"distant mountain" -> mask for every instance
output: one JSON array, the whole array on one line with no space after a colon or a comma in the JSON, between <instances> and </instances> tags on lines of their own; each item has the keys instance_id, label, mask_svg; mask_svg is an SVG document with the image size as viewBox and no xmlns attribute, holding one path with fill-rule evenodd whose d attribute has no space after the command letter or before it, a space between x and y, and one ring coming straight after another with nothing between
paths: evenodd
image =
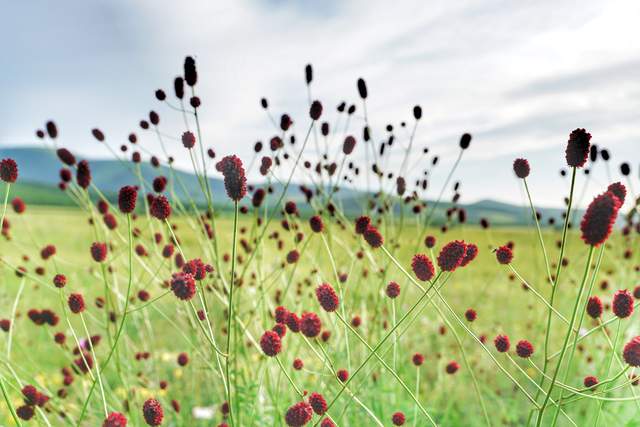
<instances>
[{"instance_id":1,"label":"distant mountain","mask_svg":"<svg viewBox=\"0 0 640 427\"><path fill-rule=\"evenodd\" d=\"M54 152L44 148L34 147L16 147L12 148L0 148L0 158L12 157L19 165L19 180L12 188L12 195L22 197L27 204L42 205L74 205L73 201L56 187L60 181L59 174L62 165ZM530 207L513 205L492 200L484 200L462 206L467 212L467 222L477 224L481 218L486 218L494 225L523 225L531 222ZM94 160L88 159L90 164L93 183L110 199L114 199L121 186L139 182L131 162L124 162L117 160ZM173 172L167 166L156 168L145 162L140 164L140 172L145 181L151 183L155 177L162 175L169 177L174 173L176 177L175 190L178 196L185 199L189 197L202 206L206 202L197 178L194 174L177 170ZM348 214L355 215L362 212L363 193L342 187L333 198ZM208 178L215 200L227 203L228 198L219 196L225 193L222 180L217 178ZM545 222L551 216L561 223L562 209L538 208ZM433 215L434 223L440 223L444 220L446 209L451 208L451 203L441 203ZM287 199L302 200L304 196L297 185L291 184ZM275 194L280 194L283 187L279 184L273 185Z\"/></svg>"}]
</instances>

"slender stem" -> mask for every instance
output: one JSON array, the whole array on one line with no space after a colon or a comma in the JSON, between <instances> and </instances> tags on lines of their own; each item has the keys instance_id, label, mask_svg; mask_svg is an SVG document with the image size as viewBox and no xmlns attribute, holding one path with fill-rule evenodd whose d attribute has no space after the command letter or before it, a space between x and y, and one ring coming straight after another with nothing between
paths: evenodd
<instances>
[{"instance_id":1,"label":"slender stem","mask_svg":"<svg viewBox=\"0 0 640 427\"><path fill-rule=\"evenodd\" d=\"M605 379L609 374L614 356L615 352L615 348L616 348L619 340L621 329L621 319L618 319L617 324L615 337L613 343L613 350L610 352L604 374ZM593 425L597 427L600 416L602 412L605 401L601 400L598 407L595 420ZM606 397L608 387L605 387L604 392L605 390L604 397Z\"/></svg>"},{"instance_id":2,"label":"slender stem","mask_svg":"<svg viewBox=\"0 0 640 427\"><path fill-rule=\"evenodd\" d=\"M14 421L18 427L22 425L18 418L13 405L10 400L6 389L4 383L4 378L0 376L0 388L3 394L3 396L11 414Z\"/></svg>"},{"instance_id":3,"label":"slender stem","mask_svg":"<svg viewBox=\"0 0 640 427\"><path fill-rule=\"evenodd\" d=\"M549 261L541 230L538 218L537 213L534 207L528 186L526 178L524 178L523 181L525 189L528 199L530 207L532 212L532 216L536 227L538 239L542 249L548 278L551 285L553 286L554 282L553 278L551 274Z\"/></svg>"},{"instance_id":4,"label":"slender stem","mask_svg":"<svg viewBox=\"0 0 640 427\"><path fill-rule=\"evenodd\" d=\"M229 286L228 311L229 310L227 322L227 334L225 366L225 373L227 384L227 400L229 408L229 413L232 425L234 425L231 384L230 375L230 368L232 331L234 311L233 299L235 284L236 250L237 228L239 207L238 202L234 202L234 209L233 231L232 246L231 271Z\"/></svg>"},{"instance_id":5,"label":"slender stem","mask_svg":"<svg viewBox=\"0 0 640 427\"><path fill-rule=\"evenodd\" d=\"M565 353L568 347L568 342L571 335L577 312L582 295L589 272L594 250L594 246L590 245L589 252L583 275L572 313L569 326L566 333L562 349L550 384L543 402L539 410L536 423L537 427L541 425L545 409L548 403L563 361Z\"/></svg>"}]
</instances>

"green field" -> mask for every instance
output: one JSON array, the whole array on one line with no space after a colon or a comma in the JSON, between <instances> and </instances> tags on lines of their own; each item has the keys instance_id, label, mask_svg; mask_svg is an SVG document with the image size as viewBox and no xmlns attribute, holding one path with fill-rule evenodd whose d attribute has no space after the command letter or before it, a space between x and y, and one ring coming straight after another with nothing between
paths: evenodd
<instances>
[{"instance_id":1,"label":"green field","mask_svg":"<svg viewBox=\"0 0 640 427\"><path fill-rule=\"evenodd\" d=\"M547 310L543 302L517 279L507 267L497 263L491 250L511 240L515 244L513 265L535 290L548 297L550 290L535 229L483 229L458 226L443 234L438 229L428 231L437 237L437 249L454 238L476 243L481 250L475 262L452 273L441 292L452 309L469 329L465 330L438 297L419 306L378 351L440 426L486 424L470 372L471 368L493 425L517 426L525 424L532 405L468 332L486 336L488 353L533 397L537 389L524 374L538 382L540 376L533 365L542 367ZM53 399L34 419L40 425L76 425L91 384L90 376L76 374L70 387L63 387L60 369L72 364L73 337L66 316L78 337L86 337L79 316L61 308L60 294L51 282L55 272L64 273L69 281L62 293L83 293L88 307L84 314L89 334L102 336L95 350L98 361L105 361L124 305L129 270L126 218L117 213L119 225L115 232L89 225L89 215L75 208L27 208L25 215L6 214L11 224L10 240L0 242L3 266L1 294L2 317L13 319L10 350L8 333L2 333L2 377L14 407L21 405L17 382L34 384ZM313 289L323 281L338 287L329 254L319 235L312 235L306 220L293 218L306 238L297 244L294 231L286 231L274 220L246 271L248 254L240 246L238 271L242 278L233 298L237 301L236 356L230 359L238 425L283 425L285 409L300 399L274 359L265 357L256 344L263 332L274 326L273 309L280 304L299 314L308 310L317 312L331 339L321 344L289 331L283 339L283 352L278 356L294 383L302 390L321 392L329 402L342 387L331 371L343 368L353 372L370 352L334 315L320 310ZM217 359L194 318L191 306L164 289L176 265L158 255L168 236L161 222L141 216L132 223L141 233L133 242L144 246L149 256L134 256L131 305L117 353L102 374L107 407L126 413L131 426L143 425L140 408L147 397L156 396L165 408L165 425L211 426L222 422L220 406L226 400ZM374 346L422 294L380 250L372 250L348 227L326 223L325 235L338 273L349 276L341 285L345 318L361 317L358 333ZM375 417L388 426L393 412L404 411L408 425L430 425L401 385L374 357L348 386L357 399L344 392L329 412L340 426L376 425ZM605 253L593 293L608 303L615 289L634 287L638 274L633 272L634 259L621 261L618 235ZM604 333L597 331L579 344L568 385L581 388L583 376L602 374L610 350ZM588 251L577 234L570 233L567 249L568 266L564 269L555 307L569 318ZM204 294L216 343L222 346L226 339L226 294L215 274L203 281ZM213 263L213 244L201 236L192 217L172 217L184 255ZM387 247L408 271L413 254L427 251L415 225L406 225L395 238L381 226ZM632 425L636 406L630 401L610 401L604 407L601 425ZM592 422L596 405L589 399L579 400L566 408L573 421L582 426ZM232 218L224 216L216 220L219 254L231 254ZM100 425L104 415L101 392L94 390L83 425ZM57 326L36 326L25 314L32 309L52 309L61 317ZM117 314L106 334L104 310L95 306L95 297L105 296L105 280ZM89 245L95 240L112 242L104 270L90 258ZM258 232L252 214L240 216L240 238L251 242ZM527 338L535 347L532 364L514 355L515 342ZM567 327L554 314L550 354L559 349ZM508 334L512 343L511 357L496 352L491 341L497 334ZM551 261L557 259L560 233L548 231L544 236ZM637 319L624 321L618 348L637 331ZM390 279L399 282L402 294L394 301L383 292ZM57 254L45 262L40 257L40 249L47 244L56 245ZM297 246L301 256L297 264L286 265L286 253ZM6 404L0 407L2 425L14 425ZM145 305L135 297L140 289L149 292L154 303ZM416 351L425 355L425 363L417 369L410 361ZM444 368L452 359L461 365L457 374L448 375ZM466 309L475 308L479 317L472 323L463 320ZM54 343L53 334L62 331L68 336L64 347ZM185 351L191 360L186 367L177 366L176 357ZM631 396L632 388L624 385L610 396ZM220 262L221 275L230 278L230 262ZM295 357L305 362L302 370L291 369ZM585 331L597 324L586 316L583 326ZM159 246L151 238L156 231L164 235ZM139 352L150 352L148 360L135 360ZM171 399L179 401L180 413L171 409ZM212 419L198 419L210 406ZM28 273L21 278L14 271L23 266ZM195 309L201 309L203 300L194 297ZM571 425L561 414L558 425ZM57 397L61 388L66 389L66 398ZM611 373L620 371L614 359ZM163 391L159 383L164 380L169 384ZM610 319L610 309L602 317Z\"/></svg>"}]
</instances>

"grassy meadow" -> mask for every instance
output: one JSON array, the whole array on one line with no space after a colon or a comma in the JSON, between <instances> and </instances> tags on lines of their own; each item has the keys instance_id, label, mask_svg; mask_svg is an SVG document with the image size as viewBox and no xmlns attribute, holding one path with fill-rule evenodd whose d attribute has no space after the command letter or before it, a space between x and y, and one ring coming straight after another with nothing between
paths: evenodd
<instances>
[{"instance_id":1,"label":"grassy meadow","mask_svg":"<svg viewBox=\"0 0 640 427\"><path fill-rule=\"evenodd\" d=\"M525 426L532 405L503 369L533 397L544 359L547 307L537 293L548 299L551 289L535 228L488 228L460 225L443 232L438 228L423 230L407 220L405 224L381 224L386 247L408 272L413 254L422 253L435 258L443 244L458 238L477 245L480 253L473 262L449 275L440 291L447 303L435 296L422 301L378 352L437 422L438 426L486 425L483 404L493 426ZM230 361L234 391L235 423L242 426L281 426L288 407L300 399L291 382L304 392L321 391L328 403L342 387L334 372L343 368L352 373L371 352L334 314L321 310L313 292L318 284L329 282L341 293L341 313L351 324L356 316L362 321L354 330L374 346L396 322L406 314L422 293L381 250L370 248L345 220L326 220L323 234L312 233L306 218L289 217L289 231L276 218L253 256L238 243L234 355ZM73 208L28 207L22 216L9 211L10 239L0 241L2 265L1 317L12 320L11 331L2 333L1 378L14 407L22 404L17 384L31 383L52 398L30 423L36 425L77 425L92 383L90 375L73 372L74 382L64 387L61 369L73 364L74 337L101 336L94 349L98 361L104 362L123 310L129 271L126 217L111 209L118 221L117 230L108 230L93 210L95 227L90 224L88 212ZM161 257L161 250L171 236L165 224L142 214L133 221L133 244L144 247L146 255L133 254L131 299L120 345L102 375L105 402L96 386L81 425L99 426L105 416L103 405L127 414L130 426L144 425L140 408L147 397L155 397L164 405L164 425L212 426L223 422L222 405L226 401L221 360L203 334L210 332L221 349L226 339L227 296L224 286L214 273L200 283L198 296L189 302L179 301L167 288L172 273L178 270L173 260ZM391 425L392 414L402 410L411 426L431 425L404 388L376 358L372 358L330 409L331 418L340 426ZM202 234L194 216L173 216L170 220L186 259L201 258L224 277L230 278L233 218L225 214L215 220L220 263L214 263L215 245ZM273 311L280 304L295 312L316 311L330 337L326 342L289 331L283 338L279 362L261 353L258 342L264 331L274 327ZM607 243L592 292L608 304L614 291L637 285L636 258L622 259L622 237L617 235ZM612 322L579 343L567 384L580 389L585 375L603 375L616 325ZM566 317L570 315L589 249L571 229L555 308ZM629 401L608 401L600 416L601 425L635 425L636 404ZM579 426L592 424L596 409L591 399L581 399L564 408L572 420ZM240 216L238 238L251 244L260 233L252 210ZM498 264L493 249L510 241L514 243L513 267L529 285L525 285L507 266ZM542 233L553 271L558 258L561 230L548 228ZM53 309L61 318L56 326L36 326L26 314L33 309ZM68 293L83 293L86 303L85 322L64 308ZM560 350L566 326L554 313L549 354ZM112 243L105 264L93 262L88 247L93 240ZM513 349L519 339L528 339L536 349L530 360L517 358ZM506 355L495 351L493 340L497 334L508 334L513 348ZM618 346L637 333L637 316L624 322ZM106 282L114 319L95 304L96 298L105 296ZM401 285L400 296L392 300L385 295L386 284L392 280ZM0 405L0 425L15 425L8 406ZM211 330L198 321L193 311L207 306ZM54 273L64 273L69 283L59 291L51 284ZM629 382L611 392L610 396L634 396ZM56 246L56 254L45 261L39 253L48 243ZM431 233L438 241L431 251L424 246L423 237ZM286 253L295 248L300 252L298 263L288 264ZM444 370L451 360L461 367L453 376ZM472 308L478 313L475 322L465 320L465 310ZM417 367L411 361L415 352L424 355L424 363ZM64 346L53 342L57 331L67 335ZM189 363L181 367L175 360L183 352L188 355ZM585 316L582 333L598 325ZM610 376L621 369L620 358L614 358ZM137 293L147 291L151 299L142 303ZM303 362L302 369L292 369L295 358ZM557 425L572 425L562 414ZM612 311L606 306L602 319L610 319ZM154 242L154 233L161 233L161 243ZM471 334L486 342L485 350ZM296 240L296 232L304 233L303 241Z\"/></svg>"}]
</instances>

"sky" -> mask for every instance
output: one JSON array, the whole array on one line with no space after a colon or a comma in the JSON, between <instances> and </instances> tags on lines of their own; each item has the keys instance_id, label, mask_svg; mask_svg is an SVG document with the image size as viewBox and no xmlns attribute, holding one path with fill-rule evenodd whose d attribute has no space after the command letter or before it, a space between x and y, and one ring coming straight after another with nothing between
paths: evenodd
<instances>
[{"instance_id":1,"label":"sky","mask_svg":"<svg viewBox=\"0 0 640 427\"><path fill-rule=\"evenodd\" d=\"M299 139L308 124L304 66L310 62L315 69L311 95L324 103L327 121L335 122L335 106L342 101L355 102L361 112L355 81L362 76L369 87L368 114L377 141L383 139L387 122L396 125L398 144L407 144L407 135L397 127L402 120L412 123L412 106L421 104L423 112L414 143L416 159L424 146L442 160L431 176L431 198L436 196L457 153L459 136L466 131L474 136L454 178L462 183L462 202L490 199L520 204L525 201L521 183L514 176L510 165L517 156L529 159L532 169L529 183L536 205L561 206L569 181L559 177L569 132L583 126L593 135L592 142L611 151L611 179L619 179L618 164L630 160L637 191L638 181L640 130L640 1L624 1L443 1L421 0L371 1L251 0L174 2L154 0L60 1L33 0L26 2L3 2L0 8L0 46L4 55L0 74L0 147L38 144L33 132L51 118L60 126L60 143L87 158L111 157L110 152L91 137L90 129L100 127L114 149L126 141L128 133L135 130L152 151L160 149L152 135L143 135L136 124L152 109L160 113L162 131L173 136L183 132L181 116L155 100L153 91L163 87L170 95L173 78L181 73L185 55L195 56L200 78L196 89L203 102L200 112L205 145L213 147L219 155L236 154L249 163L256 140L268 141L276 132L258 102L267 96L273 114L289 113L294 119ZM596 162L589 181L581 174L578 185L582 205L609 183L603 162ZM174 140L171 150L181 168L190 167L188 155ZM400 165L402 155L393 156L390 170ZM357 120L349 133L361 134Z\"/></svg>"}]
</instances>

